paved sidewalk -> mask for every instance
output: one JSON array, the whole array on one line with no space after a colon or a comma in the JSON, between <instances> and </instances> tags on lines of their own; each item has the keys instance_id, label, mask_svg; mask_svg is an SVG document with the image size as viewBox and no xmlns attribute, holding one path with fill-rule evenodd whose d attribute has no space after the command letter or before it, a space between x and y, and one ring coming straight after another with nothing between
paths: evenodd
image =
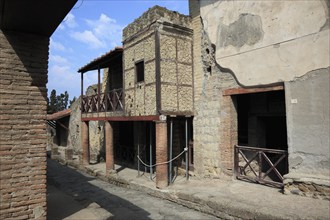
<instances>
[{"instance_id":1,"label":"paved sidewalk","mask_svg":"<svg viewBox=\"0 0 330 220\"><path fill-rule=\"evenodd\" d=\"M102 163L78 168L108 182L124 187L142 191L154 196L173 201L180 204L218 217L224 219L323 219L330 219L330 201L310 198L294 195L283 195L278 189L251 183L231 179L223 180L200 180L193 177L186 181L184 177L178 177L174 184L163 190L156 189L155 184L147 174L138 177L136 170L129 169L116 166L116 168L119 172L107 176L105 173L105 164ZM74 162L68 166L79 167Z\"/></svg>"}]
</instances>

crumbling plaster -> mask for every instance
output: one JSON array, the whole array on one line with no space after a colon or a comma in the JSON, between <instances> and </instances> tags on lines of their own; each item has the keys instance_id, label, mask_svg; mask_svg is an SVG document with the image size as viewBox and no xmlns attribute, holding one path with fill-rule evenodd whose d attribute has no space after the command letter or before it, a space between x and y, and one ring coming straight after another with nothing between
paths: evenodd
<instances>
[{"instance_id":1,"label":"crumbling plaster","mask_svg":"<svg viewBox=\"0 0 330 220\"><path fill-rule=\"evenodd\" d=\"M330 173L329 168L330 164L329 133L330 129L329 114L330 116L329 108L330 68L314 70L310 72L303 77L299 78L294 81L286 82L285 84L287 121L289 160L289 166L290 174L295 175L300 173L323 176L330 182Z\"/></svg>"},{"instance_id":2,"label":"crumbling plaster","mask_svg":"<svg viewBox=\"0 0 330 220\"><path fill-rule=\"evenodd\" d=\"M218 64L223 67L231 69L235 74L240 83L247 86L262 84L268 84L281 81L288 81L301 76L312 70L322 68L326 68L330 65L329 50L329 13L328 8L324 1L300 1L298 5L296 1L200 1L202 22L212 44L216 45L216 59Z\"/></svg>"}]
</instances>

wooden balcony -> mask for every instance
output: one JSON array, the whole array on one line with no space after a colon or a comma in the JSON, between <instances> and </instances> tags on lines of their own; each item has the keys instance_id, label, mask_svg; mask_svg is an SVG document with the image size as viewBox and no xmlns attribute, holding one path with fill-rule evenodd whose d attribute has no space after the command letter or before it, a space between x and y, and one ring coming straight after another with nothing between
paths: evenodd
<instances>
[{"instance_id":1,"label":"wooden balcony","mask_svg":"<svg viewBox=\"0 0 330 220\"><path fill-rule=\"evenodd\" d=\"M98 94L90 96L83 96L81 106L81 111L83 114L88 113L115 112L120 111L124 111L123 103L123 90L121 89L115 89L107 93L103 93L99 95Z\"/></svg>"}]
</instances>

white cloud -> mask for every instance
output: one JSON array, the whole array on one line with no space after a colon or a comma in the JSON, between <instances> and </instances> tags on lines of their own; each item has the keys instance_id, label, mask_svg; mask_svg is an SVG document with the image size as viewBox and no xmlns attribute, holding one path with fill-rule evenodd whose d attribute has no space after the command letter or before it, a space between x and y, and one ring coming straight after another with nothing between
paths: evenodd
<instances>
[{"instance_id":1,"label":"white cloud","mask_svg":"<svg viewBox=\"0 0 330 220\"><path fill-rule=\"evenodd\" d=\"M61 43L54 41L51 37L50 42L50 49L53 50L61 51L65 51L65 48Z\"/></svg>"},{"instance_id":2,"label":"white cloud","mask_svg":"<svg viewBox=\"0 0 330 220\"><path fill-rule=\"evenodd\" d=\"M86 30L83 32L73 32L70 36L77 40L86 44L89 45L90 48L95 48L95 49L104 47L106 45L100 39L96 37L92 31Z\"/></svg>"},{"instance_id":3,"label":"white cloud","mask_svg":"<svg viewBox=\"0 0 330 220\"><path fill-rule=\"evenodd\" d=\"M64 20L66 25L70 28L74 28L78 26L78 25L75 20L75 16L71 13L69 13Z\"/></svg>"},{"instance_id":4,"label":"white cloud","mask_svg":"<svg viewBox=\"0 0 330 220\"><path fill-rule=\"evenodd\" d=\"M54 63L61 64L68 64L68 62L67 58L57 55L50 54L49 59L49 61Z\"/></svg>"},{"instance_id":5,"label":"white cloud","mask_svg":"<svg viewBox=\"0 0 330 220\"><path fill-rule=\"evenodd\" d=\"M73 71L69 64L65 65L61 64L55 64L50 66L49 71L49 78L47 86L49 91L53 90L51 89L56 89L58 93L63 93L64 91L68 91L71 100L74 96L78 96L80 88L80 78L79 74L75 71Z\"/></svg>"},{"instance_id":6,"label":"white cloud","mask_svg":"<svg viewBox=\"0 0 330 220\"><path fill-rule=\"evenodd\" d=\"M117 46L121 44L121 40L122 32L123 27L117 23L115 19L113 19L102 13L99 18L100 19L95 20L91 20L87 19L86 23L90 29L86 30L82 32L73 32L71 35L73 38L90 46L90 48L96 49L103 48L111 49L112 47Z\"/></svg>"}]
</instances>

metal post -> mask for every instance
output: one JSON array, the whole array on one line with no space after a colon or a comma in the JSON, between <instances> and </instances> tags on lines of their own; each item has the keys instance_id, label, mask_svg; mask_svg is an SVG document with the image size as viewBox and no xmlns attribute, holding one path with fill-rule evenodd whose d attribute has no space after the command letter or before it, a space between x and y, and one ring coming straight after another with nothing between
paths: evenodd
<instances>
[{"instance_id":1,"label":"metal post","mask_svg":"<svg viewBox=\"0 0 330 220\"><path fill-rule=\"evenodd\" d=\"M259 177L258 177L260 182L262 174L262 169L263 165L262 162L262 158L261 151L258 151L259 163Z\"/></svg>"},{"instance_id":2,"label":"metal post","mask_svg":"<svg viewBox=\"0 0 330 220\"><path fill-rule=\"evenodd\" d=\"M238 165L239 163L238 148L236 144L234 147L234 174L236 179L239 174L240 173L238 169L240 169L237 167L239 167Z\"/></svg>"},{"instance_id":3,"label":"metal post","mask_svg":"<svg viewBox=\"0 0 330 220\"><path fill-rule=\"evenodd\" d=\"M188 181L189 177L189 170L188 172L189 165L188 150L188 128L187 117L185 120L185 132L186 148L185 156L186 162L185 160L186 164L186 178Z\"/></svg>"},{"instance_id":4,"label":"metal post","mask_svg":"<svg viewBox=\"0 0 330 220\"><path fill-rule=\"evenodd\" d=\"M139 159L140 157L140 153L139 142L137 146L138 151L137 156L138 154L138 178L140 175L140 159Z\"/></svg>"},{"instance_id":5,"label":"metal post","mask_svg":"<svg viewBox=\"0 0 330 220\"><path fill-rule=\"evenodd\" d=\"M152 129L152 122L150 122L149 131L149 137L150 135L149 139L150 145L149 143L150 147L150 156L149 154L150 158L149 157L150 164L150 179L152 180L153 173L152 162L152 137L151 133Z\"/></svg>"},{"instance_id":6,"label":"metal post","mask_svg":"<svg viewBox=\"0 0 330 220\"><path fill-rule=\"evenodd\" d=\"M172 181L172 163L173 151L172 153L173 149L173 142L172 144L173 140L173 120L171 117L170 124L170 144L169 148L170 146L169 153L169 162L170 160L169 167L169 182L171 185Z\"/></svg>"}]
</instances>

